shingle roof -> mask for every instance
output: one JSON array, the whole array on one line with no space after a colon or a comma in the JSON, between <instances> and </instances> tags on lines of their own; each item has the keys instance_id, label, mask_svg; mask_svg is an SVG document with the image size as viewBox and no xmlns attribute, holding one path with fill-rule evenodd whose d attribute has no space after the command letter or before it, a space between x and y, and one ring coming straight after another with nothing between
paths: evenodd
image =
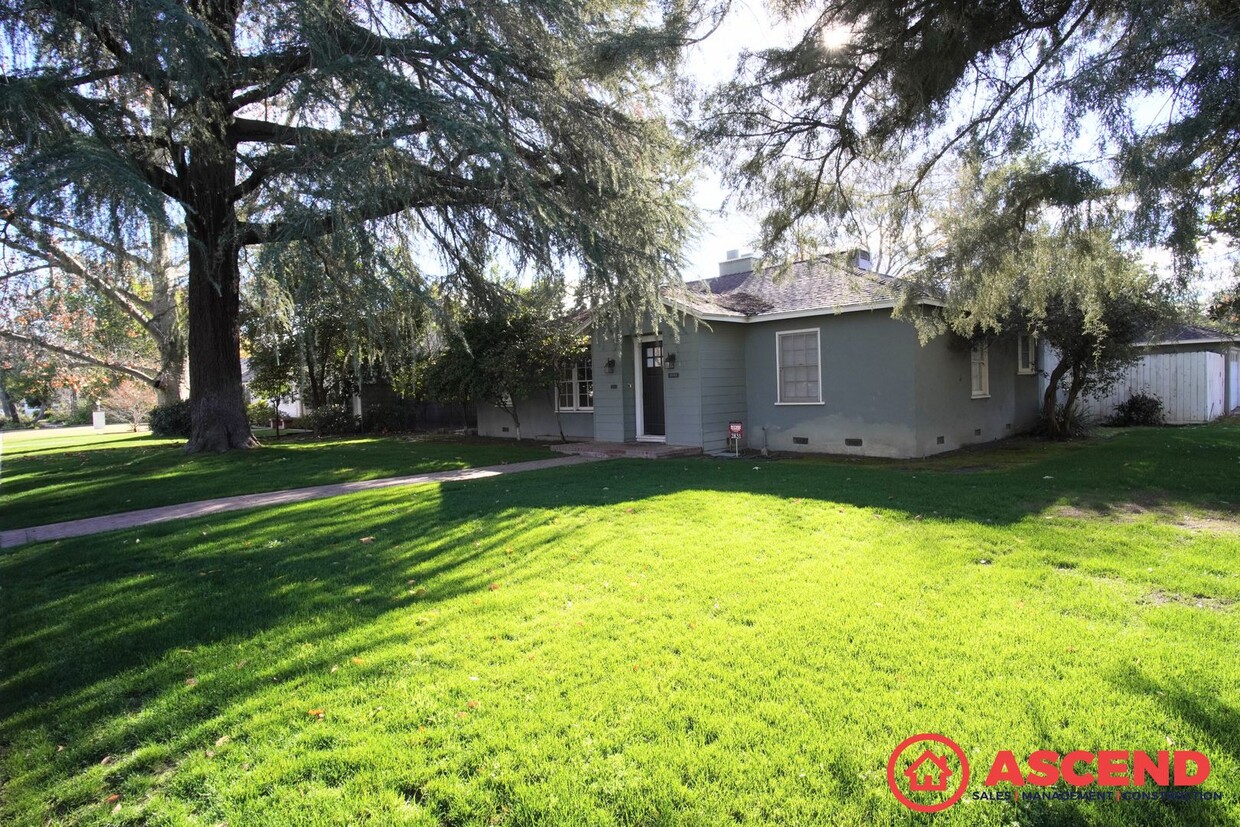
<instances>
[{"instance_id":1,"label":"shingle roof","mask_svg":"<svg viewBox=\"0 0 1240 827\"><path fill-rule=\"evenodd\" d=\"M1188 324L1177 324L1159 336L1157 342L1151 344L1173 344L1187 342L1227 342L1236 341L1238 337L1217 329Z\"/></svg>"},{"instance_id":2,"label":"shingle roof","mask_svg":"<svg viewBox=\"0 0 1240 827\"><path fill-rule=\"evenodd\" d=\"M901 284L897 279L878 273L840 264L828 257L797 262L783 267L772 267L685 283L686 291L670 297L692 313L732 316L740 318L801 311L846 309L851 306L893 302L897 300Z\"/></svg>"}]
</instances>

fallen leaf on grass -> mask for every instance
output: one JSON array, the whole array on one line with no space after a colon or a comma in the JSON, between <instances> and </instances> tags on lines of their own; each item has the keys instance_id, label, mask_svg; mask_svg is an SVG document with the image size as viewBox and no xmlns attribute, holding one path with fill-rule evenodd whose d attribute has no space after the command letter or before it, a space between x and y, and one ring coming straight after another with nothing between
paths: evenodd
<instances>
[{"instance_id":1,"label":"fallen leaf on grass","mask_svg":"<svg viewBox=\"0 0 1240 827\"><path fill-rule=\"evenodd\" d=\"M480 702L476 700L469 700L467 703L467 707L470 709L474 709L479 708Z\"/></svg>"},{"instance_id":2,"label":"fallen leaf on grass","mask_svg":"<svg viewBox=\"0 0 1240 827\"><path fill-rule=\"evenodd\" d=\"M114 758L110 755L106 755L100 760L100 765L107 765L113 762Z\"/></svg>"},{"instance_id":3,"label":"fallen leaf on grass","mask_svg":"<svg viewBox=\"0 0 1240 827\"><path fill-rule=\"evenodd\" d=\"M215 741L215 746L220 747L228 743L231 740L229 735L223 735Z\"/></svg>"},{"instance_id":4,"label":"fallen leaf on grass","mask_svg":"<svg viewBox=\"0 0 1240 827\"><path fill-rule=\"evenodd\" d=\"M360 542L364 544L368 544L374 542L375 538L374 536L368 536L360 538Z\"/></svg>"},{"instance_id":5,"label":"fallen leaf on grass","mask_svg":"<svg viewBox=\"0 0 1240 827\"><path fill-rule=\"evenodd\" d=\"M359 657L352 657L351 662L355 665L362 665L365 661Z\"/></svg>"},{"instance_id":6,"label":"fallen leaf on grass","mask_svg":"<svg viewBox=\"0 0 1240 827\"><path fill-rule=\"evenodd\" d=\"M468 717L468 713L464 711L458 711L455 716L459 719L464 719Z\"/></svg>"},{"instance_id":7,"label":"fallen leaf on grass","mask_svg":"<svg viewBox=\"0 0 1240 827\"><path fill-rule=\"evenodd\" d=\"M493 582L488 586L489 590L494 591L498 590L501 586L497 583Z\"/></svg>"},{"instance_id":8,"label":"fallen leaf on grass","mask_svg":"<svg viewBox=\"0 0 1240 827\"><path fill-rule=\"evenodd\" d=\"M310 709L307 713L310 717L320 719L320 720L325 718L325 711L322 709Z\"/></svg>"},{"instance_id":9,"label":"fallen leaf on grass","mask_svg":"<svg viewBox=\"0 0 1240 827\"><path fill-rule=\"evenodd\" d=\"M185 680L185 686L193 687L197 685L198 681L195 677L190 677Z\"/></svg>"},{"instance_id":10,"label":"fallen leaf on grass","mask_svg":"<svg viewBox=\"0 0 1240 827\"><path fill-rule=\"evenodd\" d=\"M110 804L119 801L121 797L120 794L113 794L107 797L106 802Z\"/></svg>"}]
</instances>

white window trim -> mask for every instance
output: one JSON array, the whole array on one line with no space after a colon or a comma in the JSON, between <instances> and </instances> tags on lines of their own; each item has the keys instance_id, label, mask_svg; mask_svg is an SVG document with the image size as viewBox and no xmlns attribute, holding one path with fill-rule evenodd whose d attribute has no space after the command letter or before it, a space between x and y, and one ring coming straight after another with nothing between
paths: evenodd
<instances>
[{"instance_id":1,"label":"white window trim","mask_svg":"<svg viewBox=\"0 0 1240 827\"><path fill-rule=\"evenodd\" d=\"M981 345L975 345L970 352L970 376L971 398L976 399L984 399L990 397L989 379L989 349L988 345L983 344ZM982 365L981 377L982 381L982 387L980 390L973 388L972 371L972 367L974 362L973 353L981 352L981 357L980 362Z\"/></svg>"},{"instance_id":2,"label":"white window trim","mask_svg":"<svg viewBox=\"0 0 1240 827\"><path fill-rule=\"evenodd\" d=\"M642 345L646 343L664 341L661 333L647 334L634 337L634 368L635 440L642 442L661 442L666 443L666 435L649 435L645 433L644 407L643 362Z\"/></svg>"},{"instance_id":3,"label":"white window trim","mask_svg":"<svg viewBox=\"0 0 1240 827\"><path fill-rule=\"evenodd\" d=\"M1037 343L1037 339L1036 335L1029 333L1021 334L1017 337L1017 375L1032 375L1037 373L1037 358L1036 353ZM1027 340L1028 344L1027 354L1029 358L1028 364L1022 363L1021 358L1022 340Z\"/></svg>"},{"instance_id":4,"label":"white window trim","mask_svg":"<svg viewBox=\"0 0 1240 827\"><path fill-rule=\"evenodd\" d=\"M776 400L774 404L778 406L791 406L824 405L823 396L821 346L821 328L808 328L776 332ZM781 338L786 335L814 333L817 353L818 391L818 401L801 401L787 402L782 400L781 343Z\"/></svg>"},{"instance_id":5,"label":"white window trim","mask_svg":"<svg viewBox=\"0 0 1240 827\"><path fill-rule=\"evenodd\" d=\"M593 413L594 405L586 406L560 406L560 387L566 381L557 378L554 395L556 412L579 413ZM583 357L591 360L591 365L593 369L592 354L588 353L572 362L573 380L572 378L574 400L579 399L579 382L584 381L579 378L579 363ZM593 377L589 381L593 382Z\"/></svg>"}]
</instances>

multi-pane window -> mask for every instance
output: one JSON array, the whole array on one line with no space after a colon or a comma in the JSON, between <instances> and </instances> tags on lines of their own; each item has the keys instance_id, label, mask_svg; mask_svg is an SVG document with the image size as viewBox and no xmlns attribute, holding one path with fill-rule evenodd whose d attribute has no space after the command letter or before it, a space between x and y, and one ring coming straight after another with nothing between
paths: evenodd
<instances>
[{"instance_id":1,"label":"multi-pane window","mask_svg":"<svg viewBox=\"0 0 1240 827\"><path fill-rule=\"evenodd\" d=\"M822 402L819 339L819 330L777 333L778 402L784 404L817 404Z\"/></svg>"},{"instance_id":2,"label":"multi-pane window","mask_svg":"<svg viewBox=\"0 0 1240 827\"><path fill-rule=\"evenodd\" d=\"M1036 340L1032 334L1021 334L1017 338L1018 374L1031 374L1036 372Z\"/></svg>"},{"instance_id":3,"label":"multi-pane window","mask_svg":"<svg viewBox=\"0 0 1240 827\"><path fill-rule=\"evenodd\" d=\"M662 366L662 343L652 345L643 346L645 368L657 368Z\"/></svg>"},{"instance_id":4,"label":"multi-pane window","mask_svg":"<svg viewBox=\"0 0 1240 827\"><path fill-rule=\"evenodd\" d=\"M972 347L971 356L972 398L981 398L989 396L988 345L978 344Z\"/></svg>"},{"instance_id":5,"label":"multi-pane window","mask_svg":"<svg viewBox=\"0 0 1240 827\"><path fill-rule=\"evenodd\" d=\"M562 365L557 383L557 409L561 411L593 411L593 384L591 356L586 352L575 360Z\"/></svg>"}]
</instances>

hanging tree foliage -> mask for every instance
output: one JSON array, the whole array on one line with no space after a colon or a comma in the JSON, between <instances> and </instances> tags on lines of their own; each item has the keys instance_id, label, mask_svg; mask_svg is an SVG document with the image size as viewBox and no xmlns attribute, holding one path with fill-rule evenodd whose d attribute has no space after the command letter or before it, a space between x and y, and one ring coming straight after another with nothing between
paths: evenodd
<instances>
[{"instance_id":1,"label":"hanging tree foliage","mask_svg":"<svg viewBox=\"0 0 1240 827\"><path fill-rule=\"evenodd\" d=\"M345 395L356 391L358 380L386 379L401 395L414 396L414 363L427 352L426 341L440 307L441 290L431 291L407 239L396 226L384 226L379 222L324 238L266 245L254 262L245 291L242 330L252 376L249 389L267 398L297 393L313 408L346 402Z\"/></svg>"},{"instance_id":2,"label":"hanging tree foliage","mask_svg":"<svg viewBox=\"0 0 1240 827\"><path fill-rule=\"evenodd\" d=\"M890 184L896 192L914 193L929 172L960 148L978 144L994 160L1037 149L1063 174L1100 180L1132 200L1135 231L1142 240L1165 242L1187 258L1204 233L1240 234L1240 16L1233 5L1202 0L1177 2L1072 0L1037 4L938 0L772 0L772 11L790 20L801 34L791 45L746 56L735 78L715 91L708 104L707 137L728 147L728 177L749 202L766 205L762 244L773 252L791 244L801 223L848 209L845 183L855 163L901 147L912 173Z\"/></svg>"},{"instance_id":3,"label":"hanging tree foliage","mask_svg":"<svg viewBox=\"0 0 1240 827\"><path fill-rule=\"evenodd\" d=\"M957 186L936 217L943 241L918 275L917 290L930 290L943 305L933 314L919 313L910 290L897 313L917 324L923 339L946 331L978 342L1002 333L1031 332L1053 348L1058 361L1050 368L1042 405L1042 428L1050 437L1070 437L1077 402L1090 393L1105 392L1140 355L1137 343L1154 337L1174 314L1169 294L1159 284L1154 272L1117 243L1116 218L1111 212L1090 203L1091 188L1061 171L1047 171L1038 159L1023 158L985 173L977 162L963 164Z\"/></svg>"},{"instance_id":4,"label":"hanging tree foliage","mask_svg":"<svg viewBox=\"0 0 1240 827\"><path fill-rule=\"evenodd\" d=\"M221 451L255 444L243 408L239 354L240 252L250 246L318 238L385 217L397 219L445 262L449 279L469 289L497 253L544 271L574 260L582 271L583 294L623 312L658 311L657 287L676 277L688 219L684 205L683 152L660 120L641 115L651 94L647 74L674 56L693 15L684 3L572 2L471 3L460 0L376 0L370 3L306 0L75 0L0 0L0 21L9 54L0 83L0 133L15 155L7 174L16 206L120 198L183 221L188 254L188 346L193 427L188 449Z\"/></svg>"}]
</instances>

